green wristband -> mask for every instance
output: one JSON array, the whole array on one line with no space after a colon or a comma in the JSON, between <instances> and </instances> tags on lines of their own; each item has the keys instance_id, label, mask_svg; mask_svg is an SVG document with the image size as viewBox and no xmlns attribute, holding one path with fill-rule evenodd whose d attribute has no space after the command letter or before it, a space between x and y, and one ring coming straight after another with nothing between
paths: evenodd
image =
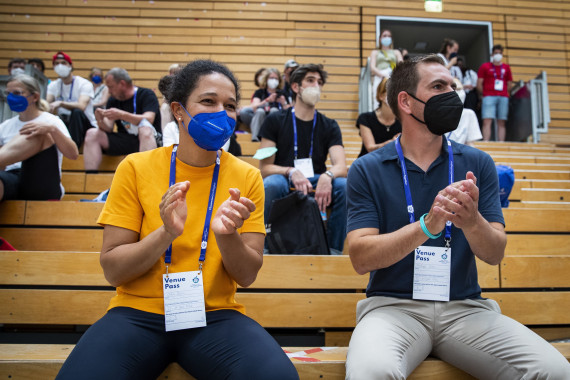
<instances>
[{"instance_id":1,"label":"green wristband","mask_svg":"<svg viewBox=\"0 0 570 380\"><path fill-rule=\"evenodd\" d=\"M420 217L420 225L424 234L430 238L431 239L436 239L440 237L441 235L441 231L439 234L435 235L431 234L425 224L424 218L429 214L427 212Z\"/></svg>"}]
</instances>

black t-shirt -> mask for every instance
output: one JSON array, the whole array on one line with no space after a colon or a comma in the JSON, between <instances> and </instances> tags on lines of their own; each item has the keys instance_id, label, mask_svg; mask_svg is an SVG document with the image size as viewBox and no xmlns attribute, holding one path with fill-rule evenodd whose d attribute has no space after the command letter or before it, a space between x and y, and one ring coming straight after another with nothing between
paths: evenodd
<instances>
[{"instance_id":1,"label":"black t-shirt","mask_svg":"<svg viewBox=\"0 0 570 380\"><path fill-rule=\"evenodd\" d=\"M257 90L256 90L252 98L258 98L263 101L271 95L266 89L259 89ZM272 108L277 108L281 109L282 108L281 103L277 102L272 102L268 105ZM277 90L277 98L284 94L282 90ZM285 97L287 104L289 104L289 102L286 96Z\"/></svg>"},{"instance_id":2,"label":"black t-shirt","mask_svg":"<svg viewBox=\"0 0 570 380\"><path fill-rule=\"evenodd\" d=\"M294 131L292 117L292 108L269 114L266 118L260 130L260 137L270 140L276 143L277 151L274 162L276 165L294 167ZM317 111L317 120L314 132L312 161L315 174L323 174L326 170L326 164L327 157L330 147L337 145L342 145L342 137L340 129L336 121L325 116ZM311 136L313 124L313 120L309 121L302 121L296 117L298 148L298 158L308 158L311 144Z\"/></svg>"},{"instance_id":3,"label":"black t-shirt","mask_svg":"<svg viewBox=\"0 0 570 380\"><path fill-rule=\"evenodd\" d=\"M376 144L382 143L391 139L396 135L401 132L401 126L400 122L396 119L392 125L388 126L381 124L377 117L375 111L360 114L356 122L356 127L360 129L360 125L363 125L371 129L374 139ZM362 145L361 151L358 157L362 156L368 152L363 143Z\"/></svg>"},{"instance_id":4,"label":"black t-shirt","mask_svg":"<svg viewBox=\"0 0 570 380\"><path fill-rule=\"evenodd\" d=\"M153 124L157 132L161 132L161 118L158 99L152 90L145 88L138 87L136 95L136 114L143 114L149 111L154 112L155 116ZM116 108L130 113L134 113L133 97L123 101L121 101L113 97L110 97L105 108ZM124 121L120 120L116 120L116 123L119 133L128 133L124 126Z\"/></svg>"}]
</instances>

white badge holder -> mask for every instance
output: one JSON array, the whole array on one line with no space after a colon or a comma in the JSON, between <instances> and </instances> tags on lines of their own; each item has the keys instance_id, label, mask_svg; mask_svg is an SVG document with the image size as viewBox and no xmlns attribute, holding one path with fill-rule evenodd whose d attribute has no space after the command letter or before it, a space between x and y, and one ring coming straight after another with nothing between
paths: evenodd
<instances>
[{"instance_id":1,"label":"white badge holder","mask_svg":"<svg viewBox=\"0 0 570 380\"><path fill-rule=\"evenodd\" d=\"M504 83L503 80L499 79L495 79L494 83L494 87L495 91L503 91L504 86L503 88Z\"/></svg>"},{"instance_id":2,"label":"white badge holder","mask_svg":"<svg viewBox=\"0 0 570 380\"><path fill-rule=\"evenodd\" d=\"M413 290L413 299L421 300L442 301L449 301L450 288L451 258L451 248L443 247L419 246L414 252L414 267Z\"/></svg>"},{"instance_id":3,"label":"white badge holder","mask_svg":"<svg viewBox=\"0 0 570 380\"><path fill-rule=\"evenodd\" d=\"M306 178L310 178L314 177L314 172L312 159L310 158L306 158L302 159L298 159L294 160L294 165L295 169L299 170Z\"/></svg>"},{"instance_id":4,"label":"white badge holder","mask_svg":"<svg viewBox=\"0 0 570 380\"><path fill-rule=\"evenodd\" d=\"M201 271L189 271L191 272L172 273L163 275L164 307L165 313L165 327L167 332L170 331L202 327L206 326L206 316L204 294L203 280Z\"/></svg>"}]
</instances>

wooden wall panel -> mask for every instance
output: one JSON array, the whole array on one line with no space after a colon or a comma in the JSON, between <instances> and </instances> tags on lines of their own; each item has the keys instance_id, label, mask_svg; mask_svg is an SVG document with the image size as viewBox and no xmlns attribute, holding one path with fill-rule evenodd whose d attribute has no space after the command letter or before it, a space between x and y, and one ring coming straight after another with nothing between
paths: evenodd
<instances>
[{"instance_id":1,"label":"wooden wall panel","mask_svg":"<svg viewBox=\"0 0 570 380\"><path fill-rule=\"evenodd\" d=\"M275 0L255 1L229 0L192 2L182 1L82 0L0 0L0 65L5 67L11 57L43 58L48 66L46 73L51 78L56 77L50 66L51 57L58 49L72 55L76 74L86 76L93 65L107 70L116 66L127 68L138 85L156 90L158 80L172 63L182 63L197 58L211 58L228 64L242 82L243 99L248 99L255 88L251 80L258 67L275 67L281 70L285 61L292 58L301 63L322 63L329 72L329 83L325 86L320 109L328 115L337 118L347 142L360 140L353 126L358 112L358 81L360 68L376 44L375 15L451 19L493 22L493 41L505 44L505 59L512 66L515 80L529 80L544 69L548 73L553 126L557 134L562 130L570 129L570 25L570 2L554 0L537 1L523 0L444 0L444 12L437 14L425 13L422 0L313 0L310 4L303 0Z\"/></svg>"}]
</instances>

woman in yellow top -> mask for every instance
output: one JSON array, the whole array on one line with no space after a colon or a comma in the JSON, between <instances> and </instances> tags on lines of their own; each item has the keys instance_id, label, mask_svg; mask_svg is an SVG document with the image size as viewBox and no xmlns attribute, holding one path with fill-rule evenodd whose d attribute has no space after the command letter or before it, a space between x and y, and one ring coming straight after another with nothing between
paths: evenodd
<instances>
[{"instance_id":1,"label":"woman in yellow top","mask_svg":"<svg viewBox=\"0 0 570 380\"><path fill-rule=\"evenodd\" d=\"M370 67L373 83L372 93L375 95L377 91L377 88L383 78L389 78L393 69L395 68L396 64L402 61L403 59L401 52L393 47L392 35L390 30L382 30L378 43L379 49L372 50L370 58ZM374 110L380 106L374 95Z\"/></svg>"},{"instance_id":2,"label":"woman in yellow top","mask_svg":"<svg viewBox=\"0 0 570 380\"><path fill-rule=\"evenodd\" d=\"M117 294L111 301L107 313L86 332L62 367L57 379L156 379L170 362L176 362L196 379L298 379L297 371L275 340L256 322L244 315L245 309L234 300L237 284L244 287L253 283L261 266L265 230L263 220L264 189L259 170L220 149L233 132L239 98L238 84L234 76L224 65L208 60L198 60L190 63L176 75L167 97L180 130L180 145L133 154L125 158L117 169L107 201L98 221L105 226L101 262L106 279L117 288Z\"/></svg>"}]
</instances>

